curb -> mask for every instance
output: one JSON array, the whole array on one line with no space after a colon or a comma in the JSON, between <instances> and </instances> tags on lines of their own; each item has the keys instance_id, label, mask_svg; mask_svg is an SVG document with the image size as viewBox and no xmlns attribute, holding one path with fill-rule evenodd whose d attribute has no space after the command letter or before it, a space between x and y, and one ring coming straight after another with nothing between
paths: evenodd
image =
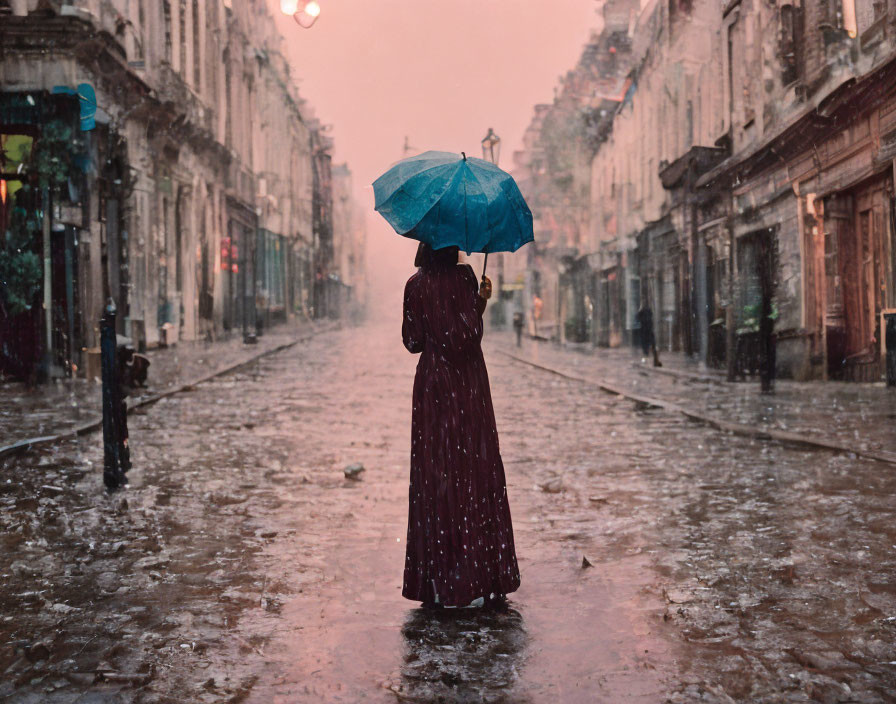
<instances>
[{"instance_id":1,"label":"curb","mask_svg":"<svg viewBox=\"0 0 896 704\"><path fill-rule=\"evenodd\" d=\"M720 374L713 374L701 373L697 371L692 371L667 367L655 367L651 364L645 365L640 364L636 361L631 361L632 368L646 374L658 374L680 379L704 383L710 383L723 386L731 383ZM575 352L584 356L589 356L589 350L581 349L571 349L567 351ZM538 343L551 342L546 338L539 338L531 337L529 338Z\"/></svg>"},{"instance_id":2,"label":"curb","mask_svg":"<svg viewBox=\"0 0 896 704\"><path fill-rule=\"evenodd\" d=\"M633 361L631 364L632 368L646 374L658 374L680 379L704 383L709 383L724 386L731 383L721 376L707 375L702 375L698 373L664 367L653 367L649 362L646 366Z\"/></svg>"},{"instance_id":3,"label":"curb","mask_svg":"<svg viewBox=\"0 0 896 704\"><path fill-rule=\"evenodd\" d=\"M772 440L787 444L840 453L850 453L856 456L889 464L896 465L896 453L868 450L859 450L840 443L806 435L768 428L762 429L740 423L733 422L692 410L673 402L637 394L601 380L572 374L521 357L499 348L496 351L513 360L564 378L581 382L598 387L602 391L624 397L647 406L657 407L669 412L681 414L691 419L730 433L765 441Z\"/></svg>"},{"instance_id":4,"label":"curb","mask_svg":"<svg viewBox=\"0 0 896 704\"><path fill-rule=\"evenodd\" d=\"M148 396L128 405L127 410L128 416L140 408L154 404L163 399L191 389L196 386L221 376L231 373L264 357L286 350L319 334L337 330L342 326L338 324L318 329L276 346L258 353L247 359L209 373L193 380L181 383L162 392ZM37 447L85 435L102 428L102 415L98 419L76 426L64 432L52 435L24 439L0 448L0 461L26 452Z\"/></svg>"}]
</instances>

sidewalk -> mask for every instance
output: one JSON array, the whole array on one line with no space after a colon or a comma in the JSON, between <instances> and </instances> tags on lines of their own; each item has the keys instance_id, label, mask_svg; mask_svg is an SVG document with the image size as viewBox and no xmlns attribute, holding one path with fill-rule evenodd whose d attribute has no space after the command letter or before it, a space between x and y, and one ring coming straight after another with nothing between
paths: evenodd
<instances>
[{"instance_id":1,"label":"sidewalk","mask_svg":"<svg viewBox=\"0 0 896 704\"><path fill-rule=\"evenodd\" d=\"M0 383L0 457L4 454L3 449L18 444L29 444L32 440L79 432L102 420L101 382L77 378L56 380L29 390L21 383ZM182 341L172 347L151 350L146 353L151 362L146 388L132 390L128 398L129 409L149 402L163 395L240 365L333 325L331 321L316 323L302 321L280 325L266 330L255 345L245 345L238 334L227 340L213 342L199 341Z\"/></svg>"},{"instance_id":2,"label":"sidewalk","mask_svg":"<svg viewBox=\"0 0 896 704\"><path fill-rule=\"evenodd\" d=\"M774 394L761 395L758 379L729 383L721 371L701 368L680 354L666 353L661 357L663 367L655 369L649 361L643 365L639 353L629 347L611 349L580 346L561 347L552 342L525 340L519 349L512 334L492 331L490 336L497 349L522 361L602 386L605 390L624 394L637 400L654 401L670 410L678 411L734 432L744 432L789 442L803 442L836 450L846 450L896 464L896 389L877 384L776 380Z\"/></svg>"}]
</instances>

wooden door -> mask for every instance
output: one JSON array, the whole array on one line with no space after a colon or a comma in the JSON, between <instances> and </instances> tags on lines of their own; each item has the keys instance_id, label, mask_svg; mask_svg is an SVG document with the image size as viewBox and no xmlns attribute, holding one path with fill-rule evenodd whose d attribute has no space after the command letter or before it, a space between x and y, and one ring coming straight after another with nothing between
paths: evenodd
<instances>
[{"instance_id":1,"label":"wooden door","mask_svg":"<svg viewBox=\"0 0 896 704\"><path fill-rule=\"evenodd\" d=\"M844 259L849 259L849 244L851 240L853 201L849 194L839 194L826 200L825 207L824 235L825 279L825 322L827 327L841 329L846 327L845 320L846 316L843 292L843 278L842 273L850 268L844 264Z\"/></svg>"},{"instance_id":2,"label":"wooden door","mask_svg":"<svg viewBox=\"0 0 896 704\"><path fill-rule=\"evenodd\" d=\"M850 271L848 263L850 250L849 245L853 240L852 233L853 200L851 194L837 194L824 199L824 320L828 374L832 378L842 378L847 351L847 305L844 298L843 273Z\"/></svg>"},{"instance_id":3,"label":"wooden door","mask_svg":"<svg viewBox=\"0 0 896 704\"><path fill-rule=\"evenodd\" d=\"M829 369L849 380L870 381L879 379L882 367L879 352L879 316L886 294L886 213L887 179L878 179L856 189L851 193L832 196L825 205L825 249L827 284L827 312Z\"/></svg>"},{"instance_id":4,"label":"wooden door","mask_svg":"<svg viewBox=\"0 0 896 704\"><path fill-rule=\"evenodd\" d=\"M871 352L879 341L878 320L884 297L885 277L884 269L886 260L884 249L885 197L884 183L879 181L858 192L856 198L856 228L854 280L860 288L855 292L857 316L849 334L850 346L854 353Z\"/></svg>"}]
</instances>

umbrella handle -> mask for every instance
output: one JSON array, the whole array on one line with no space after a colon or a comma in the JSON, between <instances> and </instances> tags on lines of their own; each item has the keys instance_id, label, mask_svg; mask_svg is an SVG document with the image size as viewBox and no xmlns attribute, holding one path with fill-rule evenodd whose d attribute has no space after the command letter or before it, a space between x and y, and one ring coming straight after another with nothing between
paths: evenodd
<instances>
[{"instance_id":1,"label":"umbrella handle","mask_svg":"<svg viewBox=\"0 0 896 704\"><path fill-rule=\"evenodd\" d=\"M487 252L486 251L484 262L482 276L484 279L487 266L488 257L489 253Z\"/></svg>"}]
</instances>

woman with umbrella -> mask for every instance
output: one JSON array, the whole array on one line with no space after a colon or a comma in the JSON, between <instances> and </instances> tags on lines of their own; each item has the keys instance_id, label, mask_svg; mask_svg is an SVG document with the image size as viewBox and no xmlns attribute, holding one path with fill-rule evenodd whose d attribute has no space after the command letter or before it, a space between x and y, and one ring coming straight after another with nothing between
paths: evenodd
<instances>
[{"instance_id":1,"label":"woman with umbrella","mask_svg":"<svg viewBox=\"0 0 896 704\"><path fill-rule=\"evenodd\" d=\"M441 607L477 606L500 601L520 584L504 473L485 363L480 344L483 331L482 317L492 286L484 272L480 283L469 265L458 265L458 251L513 251L533 238L531 214L511 177L488 162L441 152L430 152L399 163L374 183L377 209L399 233L420 240L415 273L405 286L402 337L408 351L420 354L413 391L411 463L407 541L403 593L406 598Z\"/></svg>"}]
</instances>

